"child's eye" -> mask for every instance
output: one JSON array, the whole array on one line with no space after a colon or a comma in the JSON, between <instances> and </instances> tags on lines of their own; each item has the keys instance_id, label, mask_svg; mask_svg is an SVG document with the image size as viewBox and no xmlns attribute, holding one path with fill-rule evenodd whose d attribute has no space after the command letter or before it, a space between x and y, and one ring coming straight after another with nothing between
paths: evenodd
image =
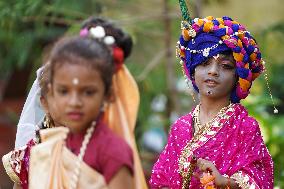
<instances>
[{"instance_id":1,"label":"child's eye","mask_svg":"<svg viewBox=\"0 0 284 189\"><path fill-rule=\"evenodd\" d=\"M222 66L225 70L226 69L230 70L234 69L234 66L231 65L226 63L223 63Z\"/></svg>"},{"instance_id":2,"label":"child's eye","mask_svg":"<svg viewBox=\"0 0 284 189\"><path fill-rule=\"evenodd\" d=\"M85 90L84 93L86 96L90 96L94 95L96 91L94 90Z\"/></svg>"},{"instance_id":3,"label":"child's eye","mask_svg":"<svg viewBox=\"0 0 284 189\"><path fill-rule=\"evenodd\" d=\"M57 92L61 95L66 95L68 92L68 90L63 88L59 88L58 90L57 88Z\"/></svg>"},{"instance_id":4,"label":"child's eye","mask_svg":"<svg viewBox=\"0 0 284 189\"><path fill-rule=\"evenodd\" d=\"M200 64L203 66L206 66L210 64L210 61L208 60Z\"/></svg>"}]
</instances>

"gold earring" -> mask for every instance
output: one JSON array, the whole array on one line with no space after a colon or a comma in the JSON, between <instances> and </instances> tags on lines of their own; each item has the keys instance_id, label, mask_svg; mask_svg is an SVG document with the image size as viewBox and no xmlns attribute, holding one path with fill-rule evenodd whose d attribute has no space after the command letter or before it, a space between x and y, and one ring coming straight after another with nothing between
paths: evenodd
<instances>
[{"instance_id":1,"label":"gold earring","mask_svg":"<svg viewBox=\"0 0 284 189\"><path fill-rule=\"evenodd\" d=\"M44 128L52 128L53 126L52 121L49 115L45 115L43 123Z\"/></svg>"},{"instance_id":2,"label":"gold earring","mask_svg":"<svg viewBox=\"0 0 284 189\"><path fill-rule=\"evenodd\" d=\"M104 102L103 103L100 109L101 112L105 112L107 104L108 103Z\"/></svg>"}]
</instances>

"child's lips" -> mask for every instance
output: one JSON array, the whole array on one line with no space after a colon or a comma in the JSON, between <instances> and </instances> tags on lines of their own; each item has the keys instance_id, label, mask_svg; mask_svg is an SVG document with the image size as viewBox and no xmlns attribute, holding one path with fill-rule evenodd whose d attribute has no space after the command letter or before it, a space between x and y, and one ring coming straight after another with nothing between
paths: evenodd
<instances>
[{"instance_id":1,"label":"child's lips","mask_svg":"<svg viewBox=\"0 0 284 189\"><path fill-rule=\"evenodd\" d=\"M70 112L67 114L70 119L75 121L79 120L83 117L83 113L79 112Z\"/></svg>"},{"instance_id":2,"label":"child's lips","mask_svg":"<svg viewBox=\"0 0 284 189\"><path fill-rule=\"evenodd\" d=\"M212 87L218 85L218 82L216 80L210 79L206 79L205 82L207 85Z\"/></svg>"}]
</instances>

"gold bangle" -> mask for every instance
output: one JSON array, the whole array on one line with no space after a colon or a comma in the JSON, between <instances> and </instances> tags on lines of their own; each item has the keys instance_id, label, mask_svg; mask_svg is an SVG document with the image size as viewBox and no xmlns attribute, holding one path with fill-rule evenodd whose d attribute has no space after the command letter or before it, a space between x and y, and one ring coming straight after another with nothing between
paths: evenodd
<instances>
[{"instance_id":1,"label":"gold bangle","mask_svg":"<svg viewBox=\"0 0 284 189\"><path fill-rule=\"evenodd\" d=\"M230 189L230 176L229 178L228 176L227 181L226 189Z\"/></svg>"}]
</instances>

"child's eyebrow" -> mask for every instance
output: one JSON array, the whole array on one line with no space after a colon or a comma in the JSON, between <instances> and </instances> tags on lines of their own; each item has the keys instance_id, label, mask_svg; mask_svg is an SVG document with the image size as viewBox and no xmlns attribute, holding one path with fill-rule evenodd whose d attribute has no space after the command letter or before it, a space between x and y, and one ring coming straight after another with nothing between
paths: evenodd
<instances>
[{"instance_id":1,"label":"child's eyebrow","mask_svg":"<svg viewBox=\"0 0 284 189\"><path fill-rule=\"evenodd\" d=\"M95 85L84 85L86 86L82 86L81 89L85 90L86 89L95 89L99 88Z\"/></svg>"},{"instance_id":2,"label":"child's eyebrow","mask_svg":"<svg viewBox=\"0 0 284 189\"><path fill-rule=\"evenodd\" d=\"M235 62L234 58L223 55L222 54L219 58L220 60L224 60L229 61L233 63Z\"/></svg>"},{"instance_id":3,"label":"child's eyebrow","mask_svg":"<svg viewBox=\"0 0 284 189\"><path fill-rule=\"evenodd\" d=\"M222 59L234 60L233 59L233 57L228 56L221 54L220 54L219 58Z\"/></svg>"},{"instance_id":4,"label":"child's eyebrow","mask_svg":"<svg viewBox=\"0 0 284 189\"><path fill-rule=\"evenodd\" d=\"M56 86L61 87L66 87L66 84L56 82L53 84L56 84Z\"/></svg>"}]
</instances>

